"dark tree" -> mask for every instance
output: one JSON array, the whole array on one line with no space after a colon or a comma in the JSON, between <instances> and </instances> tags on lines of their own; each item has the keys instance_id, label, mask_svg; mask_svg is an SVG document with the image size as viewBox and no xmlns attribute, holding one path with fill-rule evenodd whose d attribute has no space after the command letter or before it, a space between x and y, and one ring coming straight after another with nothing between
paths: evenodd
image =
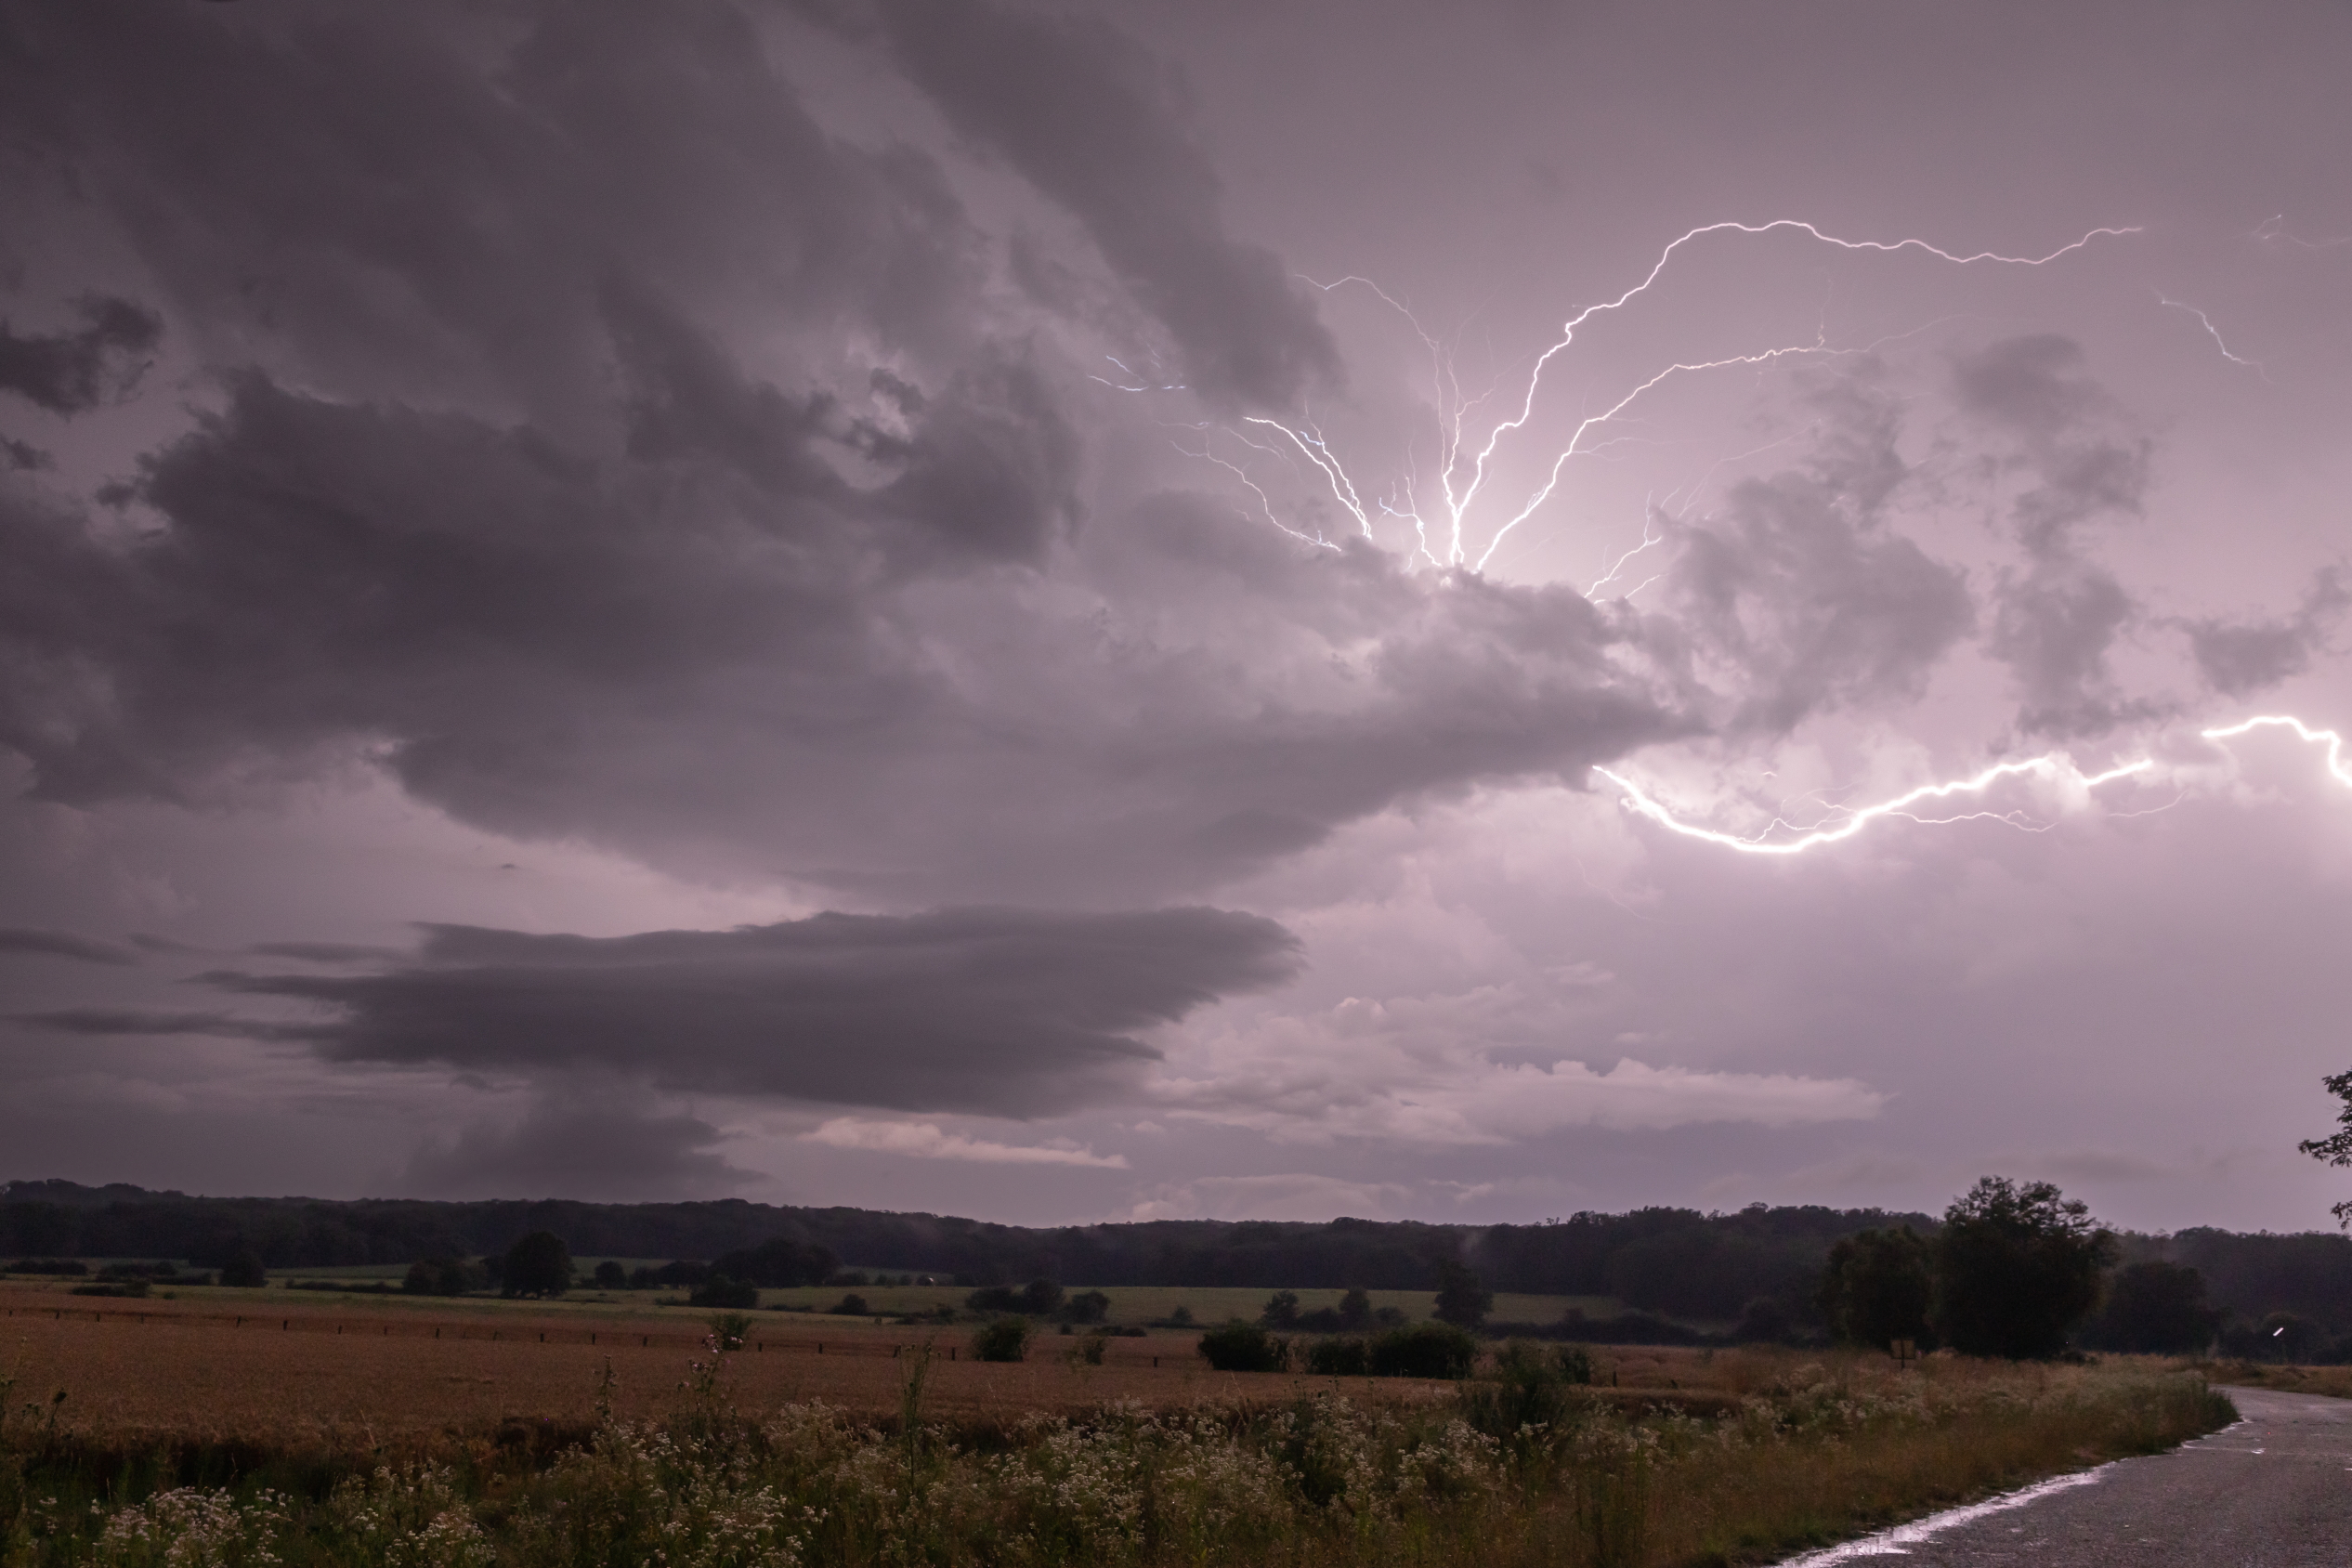
<instances>
[{"instance_id":1,"label":"dark tree","mask_svg":"<svg viewBox=\"0 0 2352 1568\"><path fill-rule=\"evenodd\" d=\"M1112 1303L1111 1299L1103 1292L1090 1290L1069 1297L1063 1304L1058 1315L1065 1321L1074 1324L1086 1325L1101 1324L1106 1321Z\"/></svg>"},{"instance_id":2,"label":"dark tree","mask_svg":"<svg viewBox=\"0 0 2352 1568\"><path fill-rule=\"evenodd\" d=\"M628 1281L627 1273L619 1261L607 1260L597 1264L593 1276L595 1284L598 1288L608 1290L624 1288Z\"/></svg>"},{"instance_id":3,"label":"dark tree","mask_svg":"<svg viewBox=\"0 0 2352 1568\"><path fill-rule=\"evenodd\" d=\"M2203 1350L2218 1332L2222 1314L2207 1304L2205 1280L2197 1269L2158 1261L2126 1265L2110 1277L2102 1309L2084 1328L2084 1340L2097 1348L2130 1353L2185 1353Z\"/></svg>"},{"instance_id":4,"label":"dark tree","mask_svg":"<svg viewBox=\"0 0 2352 1568\"><path fill-rule=\"evenodd\" d=\"M1215 1370L1237 1372L1281 1371L1287 1364L1289 1347L1285 1340L1269 1333L1263 1326L1236 1318L1204 1333L1198 1343L1198 1352Z\"/></svg>"},{"instance_id":5,"label":"dark tree","mask_svg":"<svg viewBox=\"0 0 2352 1568\"><path fill-rule=\"evenodd\" d=\"M218 1272L219 1283L223 1286L253 1288L266 1286L267 1280L263 1261L251 1247L241 1247L224 1261Z\"/></svg>"},{"instance_id":6,"label":"dark tree","mask_svg":"<svg viewBox=\"0 0 2352 1568\"><path fill-rule=\"evenodd\" d=\"M552 1298L561 1296L571 1287L573 1276L570 1256L564 1241L549 1231L533 1231L515 1242L505 1253L501 1273L502 1294L507 1297Z\"/></svg>"},{"instance_id":7,"label":"dark tree","mask_svg":"<svg viewBox=\"0 0 2352 1568\"><path fill-rule=\"evenodd\" d=\"M1474 1329L1482 1324L1493 1302L1493 1293L1483 1287L1476 1274L1463 1264L1450 1260L1441 1262L1433 1317L1441 1322L1467 1329Z\"/></svg>"},{"instance_id":8,"label":"dark tree","mask_svg":"<svg viewBox=\"0 0 2352 1568\"><path fill-rule=\"evenodd\" d=\"M723 1274L738 1282L767 1288L784 1288L824 1284L836 1274L840 1261L830 1250L820 1246L806 1246L778 1235L750 1248L723 1253L709 1265L713 1274Z\"/></svg>"},{"instance_id":9,"label":"dark tree","mask_svg":"<svg viewBox=\"0 0 2352 1568\"><path fill-rule=\"evenodd\" d=\"M2352 1167L2352 1070L2322 1079L2326 1091L2344 1101L2344 1106L2338 1117L2339 1130L2329 1137L2303 1142L2298 1146L2300 1151L2337 1167ZM2352 1229L2352 1199L2332 1206L2332 1211L2344 1228Z\"/></svg>"},{"instance_id":10,"label":"dark tree","mask_svg":"<svg viewBox=\"0 0 2352 1568\"><path fill-rule=\"evenodd\" d=\"M1372 1317L1372 1306L1367 1293L1359 1287L1347 1290L1337 1309L1337 1316L1341 1328L1350 1331L1360 1331L1370 1324Z\"/></svg>"},{"instance_id":11,"label":"dark tree","mask_svg":"<svg viewBox=\"0 0 2352 1568\"><path fill-rule=\"evenodd\" d=\"M712 1272L690 1290L688 1301L691 1306L737 1311L749 1311L759 1305L759 1287L748 1282L738 1281L725 1274Z\"/></svg>"},{"instance_id":12,"label":"dark tree","mask_svg":"<svg viewBox=\"0 0 2352 1568\"><path fill-rule=\"evenodd\" d=\"M1021 1292L1019 1311L1029 1316L1050 1316L1062 1303L1064 1296L1063 1287L1050 1279L1039 1278L1031 1281Z\"/></svg>"},{"instance_id":13,"label":"dark tree","mask_svg":"<svg viewBox=\"0 0 2352 1568\"><path fill-rule=\"evenodd\" d=\"M1469 1375L1476 1360L1477 1342L1464 1328L1445 1323L1427 1322L1393 1328L1371 1339L1366 1350L1371 1375L1432 1379L1460 1379Z\"/></svg>"},{"instance_id":14,"label":"dark tree","mask_svg":"<svg viewBox=\"0 0 2352 1568\"><path fill-rule=\"evenodd\" d=\"M1300 1321L1300 1301L1295 1291L1278 1291L1269 1299L1259 1318L1261 1325L1272 1329L1287 1331L1299 1327Z\"/></svg>"},{"instance_id":15,"label":"dark tree","mask_svg":"<svg viewBox=\"0 0 2352 1568\"><path fill-rule=\"evenodd\" d=\"M986 1362L1019 1362L1025 1360L1028 1343L1035 1331L1034 1322L1026 1316L1015 1314L998 1318L982 1328L973 1337L972 1345L975 1359Z\"/></svg>"},{"instance_id":16,"label":"dark tree","mask_svg":"<svg viewBox=\"0 0 2352 1568\"><path fill-rule=\"evenodd\" d=\"M1834 1335L1841 1341L1887 1349L1898 1339L1920 1340L1926 1338L1932 1294L1928 1245L1907 1225L1896 1231L1864 1230L1832 1245L1816 1300Z\"/></svg>"},{"instance_id":17,"label":"dark tree","mask_svg":"<svg viewBox=\"0 0 2352 1568\"><path fill-rule=\"evenodd\" d=\"M2049 1183L2014 1183L2004 1178L1985 1177L1946 1211L1943 1229L1931 1246L1935 1291L1931 1322L1943 1344L1965 1354L2030 1359L2052 1357L2064 1350L2068 1332L2097 1304L2101 1273L2116 1256L2115 1237L2091 1219L2084 1202L2067 1199Z\"/></svg>"}]
</instances>

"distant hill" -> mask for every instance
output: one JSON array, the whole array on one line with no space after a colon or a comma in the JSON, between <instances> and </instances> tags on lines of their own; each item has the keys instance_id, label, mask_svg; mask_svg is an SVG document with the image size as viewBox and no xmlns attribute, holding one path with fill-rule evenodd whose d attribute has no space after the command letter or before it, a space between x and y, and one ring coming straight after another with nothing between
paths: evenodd
<instances>
[{"instance_id":1,"label":"distant hill","mask_svg":"<svg viewBox=\"0 0 2352 1568\"><path fill-rule=\"evenodd\" d=\"M1448 1225L1341 1218L1326 1222L1172 1221L1052 1228L1018 1227L933 1214L760 1205L738 1200L620 1205L565 1201L227 1198L53 1181L16 1181L0 1187L0 1257L171 1258L211 1269L248 1245L274 1270L407 1262L432 1255L495 1255L529 1230L553 1230L581 1257L707 1260L778 1236L823 1247L856 1268L951 1274L974 1287L1048 1277L1069 1285L1431 1289L1441 1261L1464 1261L1496 1291L1615 1297L1639 1309L1687 1319L1731 1321L1756 1298L1773 1298L1806 1317L1822 1261L1835 1239L1864 1228L1907 1224L1929 1233L1937 1224L1927 1214L1757 1205L1730 1214L1656 1207L1534 1225ZM2126 1258L2165 1257L2202 1270L2213 1301L2245 1325L2283 1310L2342 1333L2352 1330L2352 1241L2338 1234L2251 1235L2200 1228L2167 1236L2126 1235Z\"/></svg>"}]
</instances>

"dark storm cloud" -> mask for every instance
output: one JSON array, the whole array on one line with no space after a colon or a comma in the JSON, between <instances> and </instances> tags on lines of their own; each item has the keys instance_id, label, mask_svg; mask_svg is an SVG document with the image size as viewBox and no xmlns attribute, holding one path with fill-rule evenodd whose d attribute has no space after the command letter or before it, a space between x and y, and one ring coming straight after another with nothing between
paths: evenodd
<instances>
[{"instance_id":1,"label":"dark storm cloud","mask_svg":"<svg viewBox=\"0 0 2352 1568\"><path fill-rule=\"evenodd\" d=\"M1657 629L1660 639L1688 637L1739 671L1734 728L1785 731L1823 706L1914 696L1937 663L1974 625L1975 609L1963 575L1888 528L1891 503L1907 472L1895 446L1900 428L1897 401L1857 375L1817 389L1811 400L1824 421L1818 451L1808 466L1738 484L1717 515L1684 529L1669 582L1681 627Z\"/></svg>"},{"instance_id":2,"label":"dark storm cloud","mask_svg":"<svg viewBox=\"0 0 2352 1568\"><path fill-rule=\"evenodd\" d=\"M1045 340L983 298L980 232L926 155L835 143L808 119L734 7L521 7L511 45L437 12L128 14L99 5L0 20L0 38L40 90L0 111L121 212L177 306L270 362L216 370L222 398L191 432L146 458L126 495L164 525L128 542L24 490L0 493L0 740L26 756L46 799L201 798L251 769L368 755L419 798L502 833L583 838L687 869L800 878L908 904L978 898L1128 902L1210 887L1397 802L1503 777L1561 777L1692 725L1612 657L1636 629L1565 591L1416 579L1378 551L1313 552L1269 529L1078 525L1088 424ZM1105 28L980 9L889 12L900 48L957 116L1079 213L1214 381L1237 396L1287 397L1331 349L1271 259L1223 236L1213 178L1157 66ZM754 372L732 320L775 348ZM1208 503L1178 497L1145 504L1196 521Z\"/></svg>"},{"instance_id":3,"label":"dark storm cloud","mask_svg":"<svg viewBox=\"0 0 2352 1568\"><path fill-rule=\"evenodd\" d=\"M471 927L432 926L417 960L374 974L337 976L213 973L207 983L241 994L324 1004L341 1016L299 1029L325 1057L563 1078L599 1074L647 1080L665 1088L916 1110L1026 1116L1069 1109L1123 1087L1158 1052L1131 1037L1223 996L1283 981L1297 965L1297 942L1276 923L1257 917L1198 908L1146 912L1084 916L969 909L900 918L838 915L725 932L660 932L610 938L534 934Z\"/></svg>"},{"instance_id":4,"label":"dark storm cloud","mask_svg":"<svg viewBox=\"0 0 2352 1568\"><path fill-rule=\"evenodd\" d=\"M1172 67L1099 19L1021 13L978 0L881 0L878 9L897 58L959 131L1005 157L1034 185L1078 216L1109 263L1181 345L1185 381L1211 399L1281 406L1339 373L1337 346L1274 252L1230 238L1219 215L1220 183L1207 154L1186 128L1183 85Z\"/></svg>"},{"instance_id":5,"label":"dark storm cloud","mask_svg":"<svg viewBox=\"0 0 2352 1568\"><path fill-rule=\"evenodd\" d=\"M22 954L65 958L88 962L111 965L130 965L139 961L136 954L123 947L62 932L20 928L0 928L0 954Z\"/></svg>"},{"instance_id":6,"label":"dark storm cloud","mask_svg":"<svg viewBox=\"0 0 2352 1568\"><path fill-rule=\"evenodd\" d=\"M6 320L0 320L0 388L17 393L52 412L68 415L85 412L129 391L143 375L163 335L163 320L149 308L118 297L87 295L75 304L84 324L75 332L28 335L17 333ZM33 451L8 442L13 466L34 467L41 465L20 455Z\"/></svg>"},{"instance_id":7,"label":"dark storm cloud","mask_svg":"<svg viewBox=\"0 0 2352 1568\"><path fill-rule=\"evenodd\" d=\"M2065 738L2097 737L2125 722L2149 718L2156 712L2152 705L2118 695L2109 668L2108 652L2120 633L2136 620L2136 607L2112 575L2099 568L2045 566L2003 584L1990 651L2012 669L2021 694L2019 725L2026 734Z\"/></svg>"},{"instance_id":8,"label":"dark storm cloud","mask_svg":"<svg viewBox=\"0 0 2352 1568\"><path fill-rule=\"evenodd\" d=\"M652 1110L613 1090L591 1091L538 1101L517 1122L479 1122L419 1146L406 1167L400 1188L424 1196L560 1196L581 1201L652 1201L715 1196L734 1191L754 1177L712 1150L722 1135L712 1125L686 1113Z\"/></svg>"},{"instance_id":9,"label":"dark storm cloud","mask_svg":"<svg viewBox=\"0 0 2352 1568\"><path fill-rule=\"evenodd\" d=\"M2195 619L2183 622L2201 673L2211 688L2227 696L2242 697L2306 671L2315 653L2327 650L2330 630L2352 599L2336 568L2319 573L2296 612L2290 616L2252 620Z\"/></svg>"}]
</instances>

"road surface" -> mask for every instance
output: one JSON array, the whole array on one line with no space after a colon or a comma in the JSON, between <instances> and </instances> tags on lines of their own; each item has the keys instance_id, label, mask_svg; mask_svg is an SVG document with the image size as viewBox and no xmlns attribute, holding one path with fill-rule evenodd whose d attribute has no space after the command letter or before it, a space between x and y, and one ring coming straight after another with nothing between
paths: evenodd
<instances>
[{"instance_id":1,"label":"road surface","mask_svg":"<svg viewBox=\"0 0 2352 1568\"><path fill-rule=\"evenodd\" d=\"M1823 1568L1900 1556L1912 1568L2352 1568L2352 1401L2253 1389L2226 1390L2242 1420L2169 1454L2126 1459L1786 1561L1782 1568Z\"/></svg>"}]
</instances>

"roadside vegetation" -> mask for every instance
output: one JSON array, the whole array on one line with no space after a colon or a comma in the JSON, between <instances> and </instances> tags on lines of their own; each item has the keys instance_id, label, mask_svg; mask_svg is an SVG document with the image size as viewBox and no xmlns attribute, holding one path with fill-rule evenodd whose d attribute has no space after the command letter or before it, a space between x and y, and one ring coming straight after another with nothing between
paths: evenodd
<instances>
[{"instance_id":1,"label":"roadside vegetation","mask_svg":"<svg viewBox=\"0 0 2352 1568\"><path fill-rule=\"evenodd\" d=\"M2232 1418L2198 1374L2140 1360L2071 1365L1768 1350L1673 1352L1675 1390L1614 1389L1585 1349L1509 1344L1464 1381L1381 1401L1319 1388L1287 1398L1155 1406L1127 1400L1061 1417L1012 1408L940 1419L927 1413L928 1355L899 1364L896 1408L858 1412L812 1400L755 1410L736 1399L737 1359L718 1332L684 1365L666 1417L621 1418L608 1373L589 1422L383 1438L251 1433L229 1444L75 1425L20 1385L0 1434L0 1563L60 1564L743 1565L1313 1564L1679 1565L1750 1563L2097 1458L2160 1450Z\"/></svg>"}]
</instances>

